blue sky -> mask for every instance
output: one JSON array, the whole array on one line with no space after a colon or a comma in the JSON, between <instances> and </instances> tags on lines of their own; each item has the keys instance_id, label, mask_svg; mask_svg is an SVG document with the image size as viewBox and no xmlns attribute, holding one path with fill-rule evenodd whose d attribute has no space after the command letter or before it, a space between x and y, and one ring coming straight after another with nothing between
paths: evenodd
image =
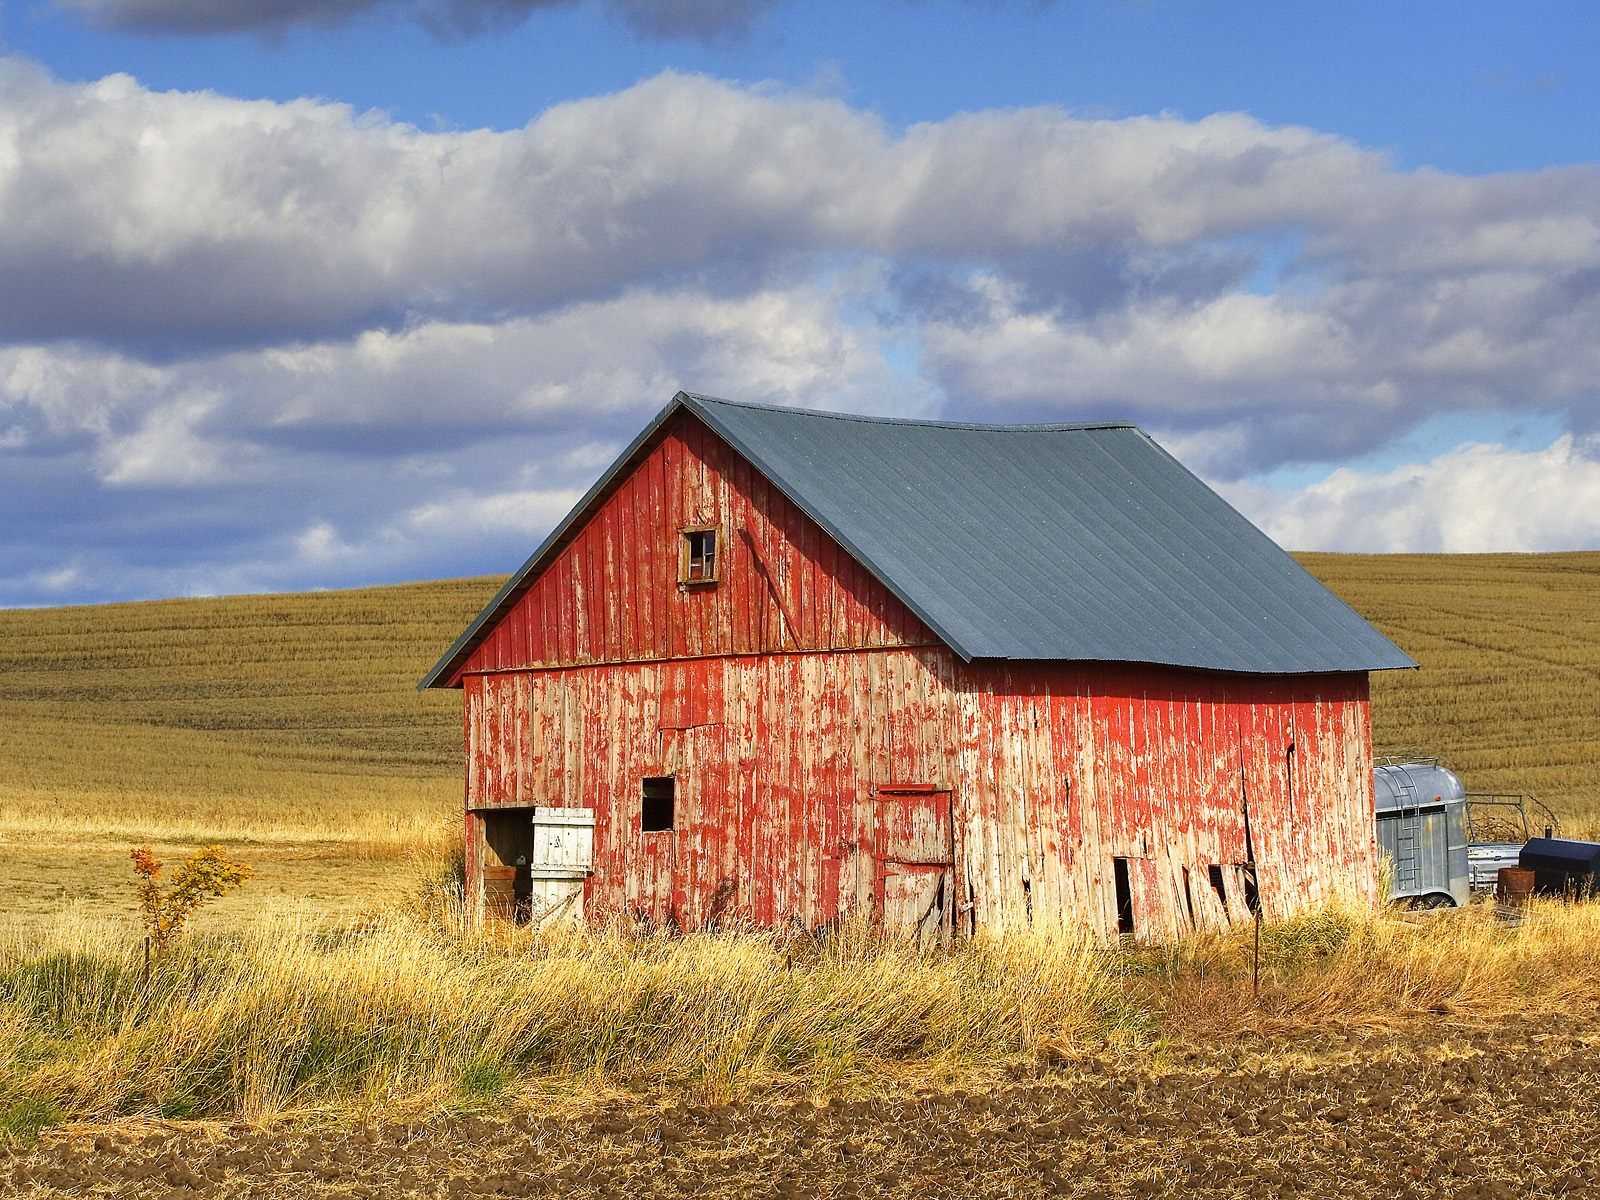
<instances>
[{"instance_id":1,"label":"blue sky","mask_svg":"<svg viewBox=\"0 0 1600 1200\"><path fill-rule=\"evenodd\" d=\"M0 10L0 479L0 604L34 604L201 592L330 586L510 569L632 431L680 385L761 401L994 420L1130 417L1144 424L1280 540L1294 547L1393 550L1555 549L1600 547L1600 149L1600 9L1581 3L1320 4L947 0L801 4L770 0L43 0Z\"/></svg>"}]
</instances>

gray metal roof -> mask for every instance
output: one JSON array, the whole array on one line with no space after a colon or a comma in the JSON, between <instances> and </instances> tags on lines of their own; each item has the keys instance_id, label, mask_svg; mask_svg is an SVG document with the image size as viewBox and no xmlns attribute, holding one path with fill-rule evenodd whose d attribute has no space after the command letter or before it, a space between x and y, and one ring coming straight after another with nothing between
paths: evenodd
<instances>
[{"instance_id":1,"label":"gray metal roof","mask_svg":"<svg viewBox=\"0 0 1600 1200\"><path fill-rule=\"evenodd\" d=\"M1150 663L1243 673L1292 674L1415 667L1415 663L1138 428L1127 424L1001 426L874 418L736 403L679 392L420 684L428 687L444 679L506 604L554 554L659 427L680 408L690 410L735 448L869 570L964 659L1077 660Z\"/></svg>"}]
</instances>

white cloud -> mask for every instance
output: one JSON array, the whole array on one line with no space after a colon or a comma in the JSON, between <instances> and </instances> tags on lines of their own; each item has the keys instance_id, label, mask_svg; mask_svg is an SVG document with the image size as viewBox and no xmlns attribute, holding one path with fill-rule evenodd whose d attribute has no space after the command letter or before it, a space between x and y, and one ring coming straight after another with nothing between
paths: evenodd
<instances>
[{"instance_id":1,"label":"white cloud","mask_svg":"<svg viewBox=\"0 0 1600 1200\"><path fill-rule=\"evenodd\" d=\"M150 413L133 433L107 439L100 453L100 478L109 485L191 486L215 480L224 465L220 446L202 436L195 427L214 410L213 400L191 400L160 408Z\"/></svg>"},{"instance_id":2,"label":"white cloud","mask_svg":"<svg viewBox=\"0 0 1600 1200\"><path fill-rule=\"evenodd\" d=\"M1373 473L1344 468L1301 490L1285 494L1237 485L1223 490L1276 540L1291 548L1379 552L1527 552L1600 548L1600 438L1579 439L1566 434L1541 450L1520 450L1487 444L1464 445L1432 460Z\"/></svg>"},{"instance_id":3,"label":"white cloud","mask_svg":"<svg viewBox=\"0 0 1600 1200\"><path fill-rule=\"evenodd\" d=\"M582 492L576 489L558 490L517 490L485 495L465 491L449 495L411 510L406 516L407 525L425 534L471 535L489 531L521 534L530 539L530 551L538 538L549 532L581 498Z\"/></svg>"},{"instance_id":4,"label":"white cloud","mask_svg":"<svg viewBox=\"0 0 1600 1200\"><path fill-rule=\"evenodd\" d=\"M142 363L122 352L78 344L0 349L0 416L24 416L57 436L84 435L98 445L102 480L114 483L189 485L245 469L253 457L285 444L350 446L357 437L368 452L413 454L526 432L566 434L577 422L582 443L605 431L621 438L682 386L764 402L827 405L870 411L932 411L933 393L923 382L899 376L883 357L884 331L869 319L846 319L850 280L722 299L691 291L632 291L605 302L582 302L543 316L493 322L425 322L399 331L372 330L344 339L256 350L225 351L163 364ZM423 473L439 474L437 461Z\"/></svg>"},{"instance_id":5,"label":"white cloud","mask_svg":"<svg viewBox=\"0 0 1600 1200\"><path fill-rule=\"evenodd\" d=\"M1600 265L1596 228L1600 175L1586 168L1485 180L1392 171L1382 156L1309 129L1268 127L1242 114L1090 120L1051 109L966 114L892 133L874 115L822 97L735 86L667 73L610 96L553 106L520 130L433 133L332 103L243 101L207 93L151 92L126 76L68 85L14 59L0 77L0 258L13 278L14 327L101 336L118 327L250 337L389 321L411 311L536 310L671 270L758 266L786 254L872 254L970 261L1086 248L1178 248L1299 228L1318 238L1318 261L1362 259L1394 273L1397 247L1429 246L1406 269ZM102 286L86 294L75 285L91 276Z\"/></svg>"}]
</instances>

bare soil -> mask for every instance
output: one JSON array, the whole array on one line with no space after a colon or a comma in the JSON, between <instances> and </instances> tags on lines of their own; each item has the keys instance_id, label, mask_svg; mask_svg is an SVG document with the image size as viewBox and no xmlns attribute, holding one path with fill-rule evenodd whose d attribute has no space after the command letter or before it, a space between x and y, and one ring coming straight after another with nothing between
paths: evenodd
<instances>
[{"instance_id":1,"label":"bare soil","mask_svg":"<svg viewBox=\"0 0 1600 1200\"><path fill-rule=\"evenodd\" d=\"M1600 1179L1600 1018L1524 1018L1490 1029L1440 1024L1394 1031L1288 1033L1223 1045L1173 1046L1143 1057L1077 1059L978 1089L907 1088L817 1103L778 1091L723 1106L615 1099L560 1118L522 1105L504 1114L325 1129L281 1125L261 1130L166 1124L56 1130L34 1146L0 1148L0 1193L24 1197L564 1197L729 1195L758 1197L1325 1196L1553 1197L1594 1193Z\"/></svg>"}]
</instances>

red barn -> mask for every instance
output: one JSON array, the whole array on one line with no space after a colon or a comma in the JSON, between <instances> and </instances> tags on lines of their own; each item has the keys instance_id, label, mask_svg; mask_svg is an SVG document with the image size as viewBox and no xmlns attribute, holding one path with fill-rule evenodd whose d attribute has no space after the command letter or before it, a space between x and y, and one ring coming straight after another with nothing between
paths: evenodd
<instances>
[{"instance_id":1,"label":"red barn","mask_svg":"<svg viewBox=\"0 0 1600 1200\"><path fill-rule=\"evenodd\" d=\"M1256 905L1278 917L1342 896L1372 903L1377 893L1367 672L1416 665L1140 430L1127 424L1004 426L889 420L737 404L680 393L636 439L421 682L465 691L467 885L488 907L513 912L625 913L684 929L729 922L814 927L865 910L893 929L962 934L1011 921L1064 921L1149 937L1236 920Z\"/></svg>"}]
</instances>

